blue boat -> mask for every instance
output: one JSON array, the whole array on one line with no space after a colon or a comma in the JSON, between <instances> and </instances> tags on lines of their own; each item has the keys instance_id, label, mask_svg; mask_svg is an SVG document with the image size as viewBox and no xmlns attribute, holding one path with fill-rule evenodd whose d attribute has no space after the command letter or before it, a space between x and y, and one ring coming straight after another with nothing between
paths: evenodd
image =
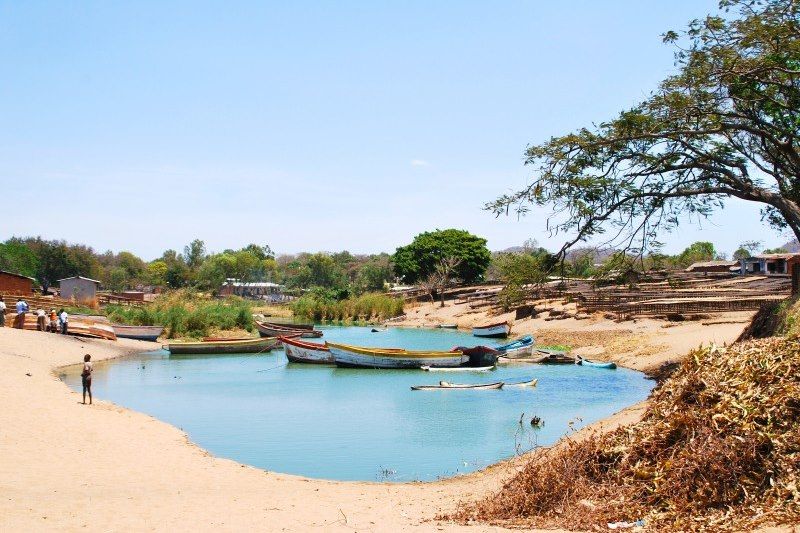
<instances>
[{"instance_id":1,"label":"blue boat","mask_svg":"<svg viewBox=\"0 0 800 533\"><path fill-rule=\"evenodd\" d=\"M508 343L495 347L494 349L500 352L502 356L513 358L523 357L531 355L533 346L535 342L532 336L524 336Z\"/></svg>"},{"instance_id":2,"label":"blue boat","mask_svg":"<svg viewBox=\"0 0 800 533\"><path fill-rule=\"evenodd\" d=\"M576 362L577 365L580 365L590 367L608 369L616 369L617 367L616 363L612 362L592 361L593 360L579 358Z\"/></svg>"}]
</instances>

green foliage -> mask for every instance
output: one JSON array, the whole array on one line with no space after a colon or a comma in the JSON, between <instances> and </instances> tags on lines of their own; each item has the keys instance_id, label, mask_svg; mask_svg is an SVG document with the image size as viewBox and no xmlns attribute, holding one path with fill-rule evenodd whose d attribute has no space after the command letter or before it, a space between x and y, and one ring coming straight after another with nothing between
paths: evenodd
<instances>
[{"instance_id":1,"label":"green foliage","mask_svg":"<svg viewBox=\"0 0 800 533\"><path fill-rule=\"evenodd\" d=\"M347 291L348 286L348 281L344 270L340 264L330 255L323 253L317 253L312 255L308 255L301 263L295 275L286 282L291 287L305 288L318 287Z\"/></svg>"},{"instance_id":2,"label":"green foliage","mask_svg":"<svg viewBox=\"0 0 800 533\"><path fill-rule=\"evenodd\" d=\"M415 237L411 244L397 248L393 258L395 274L406 282L414 283L427 278L435 274L438 266L445 258L454 258L460 260L455 270L455 276L465 282L470 283L482 280L491 260L491 254L487 248L485 239L475 236L464 230L448 229L421 233Z\"/></svg>"},{"instance_id":3,"label":"green foliage","mask_svg":"<svg viewBox=\"0 0 800 533\"><path fill-rule=\"evenodd\" d=\"M778 248L768 249L764 249L762 253L765 254L780 254L787 253L786 249L782 247L776 247Z\"/></svg>"},{"instance_id":4,"label":"green foliage","mask_svg":"<svg viewBox=\"0 0 800 533\"><path fill-rule=\"evenodd\" d=\"M23 243L17 239L10 239L4 243L0 243L0 270L4 270L10 272L32 277L36 277L39 266L39 261L36 255Z\"/></svg>"},{"instance_id":5,"label":"green foliage","mask_svg":"<svg viewBox=\"0 0 800 533\"><path fill-rule=\"evenodd\" d=\"M696 262L709 261L714 260L716 256L716 252L713 243L700 241L692 244L676 257L676 262L678 267L685 268Z\"/></svg>"},{"instance_id":6,"label":"green foliage","mask_svg":"<svg viewBox=\"0 0 800 533\"><path fill-rule=\"evenodd\" d=\"M392 266L388 254L380 254L382 255L372 257L360 267L357 271L353 285L353 289L356 294L362 294L366 292L370 292L383 291L387 282L392 279L393 275Z\"/></svg>"},{"instance_id":7,"label":"green foliage","mask_svg":"<svg viewBox=\"0 0 800 533\"><path fill-rule=\"evenodd\" d=\"M639 254L657 244L659 232L673 230L684 217L705 217L722 208L725 200L732 197L762 204L764 219L780 228L788 227L800 237L800 182L797 178L800 159L800 33L798 26L800 8L795 0L725 0L724 8L738 10L740 15L711 16L693 21L683 35L670 31L664 41L675 42L678 72L664 80L649 98L613 119L527 148L526 163L534 168L535 176L528 187L488 203L485 208L499 215L514 209L519 215L529 212L532 206L550 206L549 229L572 234L560 253L580 242L611 234L606 243Z\"/></svg>"},{"instance_id":8,"label":"green foliage","mask_svg":"<svg viewBox=\"0 0 800 533\"><path fill-rule=\"evenodd\" d=\"M322 291L316 291L300 298L294 302L292 306L295 316L315 321L365 321L386 319L401 315L403 311L403 300L379 293L368 293L342 300L336 298L336 295Z\"/></svg>"},{"instance_id":9,"label":"green foliage","mask_svg":"<svg viewBox=\"0 0 800 533\"><path fill-rule=\"evenodd\" d=\"M112 322L135 325L165 325L167 338L184 337L192 337L196 338L207 336L211 330L225 330L242 329L253 332L253 327L251 304L241 298L231 297L224 300L218 300L201 297L197 293L187 290L181 290L162 295L149 305L141 307L134 307L111 305L106 310L109 318Z\"/></svg>"}]
</instances>

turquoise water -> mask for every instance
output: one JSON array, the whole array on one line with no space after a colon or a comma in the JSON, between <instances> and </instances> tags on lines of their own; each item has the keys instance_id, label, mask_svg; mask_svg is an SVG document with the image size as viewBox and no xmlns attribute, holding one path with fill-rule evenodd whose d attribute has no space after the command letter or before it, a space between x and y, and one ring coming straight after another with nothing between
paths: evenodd
<instances>
[{"instance_id":1,"label":"turquoise water","mask_svg":"<svg viewBox=\"0 0 800 533\"><path fill-rule=\"evenodd\" d=\"M412 370L363 370L288 363L281 349L269 354L173 357L160 350L96 365L93 381L93 395L165 420L187 432L192 441L214 454L268 470L327 479L386 481L427 480L473 471L538 445L549 445L569 431L605 417L646 397L654 384L638 372L622 369L613 371L569 365L507 365L490 372L447 373ZM369 327L322 327L325 339L369 346L448 349L456 345L498 344L459 331L392 328L388 332L371 333ZM411 385L436 384L440 380L463 383L522 381L536 377L538 387L480 391L410 391ZM80 392L80 378L77 372L62 376L69 386ZM545 427L534 431L528 422L532 414L544 419Z\"/></svg>"}]
</instances>

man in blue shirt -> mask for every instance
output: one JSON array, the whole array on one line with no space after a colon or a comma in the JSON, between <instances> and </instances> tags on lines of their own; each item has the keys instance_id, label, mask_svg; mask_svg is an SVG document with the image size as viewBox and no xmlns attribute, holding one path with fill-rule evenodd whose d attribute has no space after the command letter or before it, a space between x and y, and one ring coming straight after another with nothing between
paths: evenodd
<instances>
[{"instance_id":1,"label":"man in blue shirt","mask_svg":"<svg viewBox=\"0 0 800 533\"><path fill-rule=\"evenodd\" d=\"M15 328L24 329L25 316L29 309L28 305L22 298L18 298L16 305L17 316L15 320Z\"/></svg>"}]
</instances>

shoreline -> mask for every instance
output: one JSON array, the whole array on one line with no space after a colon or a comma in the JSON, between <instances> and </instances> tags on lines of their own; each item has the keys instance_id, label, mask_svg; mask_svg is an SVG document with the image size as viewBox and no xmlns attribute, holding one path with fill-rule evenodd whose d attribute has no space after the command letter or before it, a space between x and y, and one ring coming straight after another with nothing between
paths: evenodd
<instances>
[{"instance_id":1,"label":"shoreline","mask_svg":"<svg viewBox=\"0 0 800 533\"><path fill-rule=\"evenodd\" d=\"M0 328L0 388L9 412L0 416L0 428L26 428L18 433L0 430L0 455L9 459L9 466L0 466L0 491L9 496L0 503L0 515L8 529L142 529L144 524L155 529L217 528L225 530L258 529L299 531L323 526L325 530L504 531L501 527L478 524L469 526L433 520L436 515L454 510L462 502L478 499L494 492L536 451L505 459L475 472L430 482L380 482L323 480L267 471L214 456L196 444L181 429L145 414L99 399L92 407L80 404L80 393L73 391L57 375L77 364L84 352L92 353L93 361L103 362L161 347L158 343L127 340L112 342ZM636 421L644 412L646 401L624 409L559 440L554 447ZM91 505L90 518L77 511ZM23 399L32 395L35 406Z\"/></svg>"}]
</instances>

